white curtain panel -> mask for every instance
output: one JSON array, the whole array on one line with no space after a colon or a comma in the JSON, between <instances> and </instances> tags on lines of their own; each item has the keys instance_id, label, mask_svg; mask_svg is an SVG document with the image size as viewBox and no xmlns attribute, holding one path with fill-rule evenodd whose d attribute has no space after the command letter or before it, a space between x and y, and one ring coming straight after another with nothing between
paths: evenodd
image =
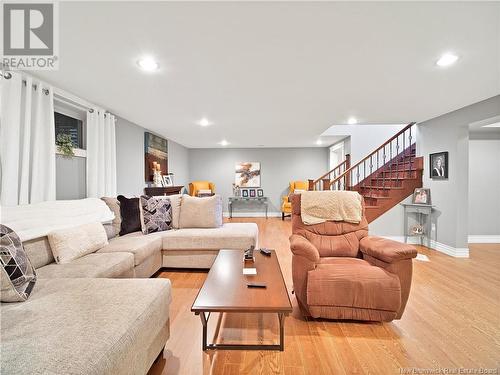
<instances>
[{"instance_id":1,"label":"white curtain panel","mask_svg":"<svg viewBox=\"0 0 500 375\"><path fill-rule=\"evenodd\" d=\"M116 197L116 150L115 127L115 116L102 110L94 109L92 112L87 111L87 120L86 124L87 128L87 197L94 197L99 198L104 196L111 197Z\"/></svg>"},{"instance_id":2,"label":"white curtain panel","mask_svg":"<svg viewBox=\"0 0 500 375\"><path fill-rule=\"evenodd\" d=\"M11 72L11 79L1 78L0 115L0 148L1 182L0 200L2 206L10 206L56 200L56 168L55 163L56 157L54 111L53 88L30 76L24 77L19 73Z\"/></svg>"}]
</instances>

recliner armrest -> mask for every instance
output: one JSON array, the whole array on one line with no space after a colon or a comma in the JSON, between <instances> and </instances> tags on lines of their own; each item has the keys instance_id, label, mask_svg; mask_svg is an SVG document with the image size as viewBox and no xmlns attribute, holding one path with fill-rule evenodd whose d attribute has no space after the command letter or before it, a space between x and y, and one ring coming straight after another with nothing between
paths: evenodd
<instances>
[{"instance_id":1,"label":"recliner armrest","mask_svg":"<svg viewBox=\"0 0 500 375\"><path fill-rule=\"evenodd\" d=\"M360 249L362 253L378 259L387 263L394 263L401 260L415 258L417 255L417 251L415 247L399 242L375 236L368 236L361 239L360 244Z\"/></svg>"},{"instance_id":2,"label":"recliner armrest","mask_svg":"<svg viewBox=\"0 0 500 375\"><path fill-rule=\"evenodd\" d=\"M320 256L319 252L314 245L305 238L299 235L293 234L290 238L290 246L291 250L294 255L302 256L315 263L318 263L320 259Z\"/></svg>"}]
</instances>

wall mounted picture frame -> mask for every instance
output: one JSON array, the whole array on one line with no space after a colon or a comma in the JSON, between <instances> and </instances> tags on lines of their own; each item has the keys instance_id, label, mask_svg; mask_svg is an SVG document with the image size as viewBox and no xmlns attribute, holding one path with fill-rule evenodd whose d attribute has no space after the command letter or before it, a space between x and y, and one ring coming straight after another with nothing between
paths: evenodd
<instances>
[{"instance_id":1,"label":"wall mounted picture frame","mask_svg":"<svg viewBox=\"0 0 500 375\"><path fill-rule=\"evenodd\" d=\"M263 189L257 189L257 197L261 198L265 196L264 195Z\"/></svg>"},{"instance_id":2,"label":"wall mounted picture frame","mask_svg":"<svg viewBox=\"0 0 500 375\"><path fill-rule=\"evenodd\" d=\"M235 185L242 187L261 187L261 169L260 162L240 162L235 164Z\"/></svg>"},{"instance_id":3,"label":"wall mounted picture frame","mask_svg":"<svg viewBox=\"0 0 500 375\"><path fill-rule=\"evenodd\" d=\"M441 179L448 179L449 162L448 160L449 152L439 152L437 153L433 153L429 155L429 164L430 178L438 180Z\"/></svg>"},{"instance_id":4,"label":"wall mounted picture frame","mask_svg":"<svg viewBox=\"0 0 500 375\"><path fill-rule=\"evenodd\" d=\"M249 189L249 195L251 198L255 198L256 196L256 190L254 189Z\"/></svg>"},{"instance_id":5,"label":"wall mounted picture frame","mask_svg":"<svg viewBox=\"0 0 500 375\"><path fill-rule=\"evenodd\" d=\"M144 132L144 143L145 165L145 182L152 182L154 177L155 165L159 166L159 170L162 175L168 173L168 143L167 139L158 136L154 134L148 132Z\"/></svg>"},{"instance_id":6,"label":"wall mounted picture frame","mask_svg":"<svg viewBox=\"0 0 500 375\"><path fill-rule=\"evenodd\" d=\"M429 188L416 188L414 191L412 199L412 203L414 204L431 205L431 193Z\"/></svg>"},{"instance_id":7,"label":"wall mounted picture frame","mask_svg":"<svg viewBox=\"0 0 500 375\"><path fill-rule=\"evenodd\" d=\"M241 197L246 198L250 197L249 196L249 192L248 189L241 189Z\"/></svg>"}]
</instances>

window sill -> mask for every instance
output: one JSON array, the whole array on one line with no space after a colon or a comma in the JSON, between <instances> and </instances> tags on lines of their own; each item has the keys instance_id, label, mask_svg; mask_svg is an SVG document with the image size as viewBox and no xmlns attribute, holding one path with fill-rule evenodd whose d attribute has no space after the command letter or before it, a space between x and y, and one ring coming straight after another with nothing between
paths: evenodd
<instances>
[{"instance_id":1,"label":"window sill","mask_svg":"<svg viewBox=\"0 0 500 375\"><path fill-rule=\"evenodd\" d=\"M74 152L74 156L72 157L79 157L86 158L87 154L86 150L84 149L74 148L73 150ZM63 155L64 157L64 154L56 150L56 155Z\"/></svg>"}]
</instances>

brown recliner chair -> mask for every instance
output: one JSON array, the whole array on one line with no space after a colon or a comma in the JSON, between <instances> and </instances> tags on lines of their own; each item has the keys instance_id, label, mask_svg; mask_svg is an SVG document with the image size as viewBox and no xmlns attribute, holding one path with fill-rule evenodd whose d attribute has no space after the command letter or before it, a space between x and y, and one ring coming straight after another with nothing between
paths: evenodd
<instances>
[{"instance_id":1,"label":"brown recliner chair","mask_svg":"<svg viewBox=\"0 0 500 375\"><path fill-rule=\"evenodd\" d=\"M362 221L358 224L328 221L320 224L306 225L302 222L300 193L291 196L292 206L292 234L290 241L292 255L292 267L294 291L300 308L303 314L315 318L342 319L372 321L390 321L401 318L409 295L412 276L412 258L416 257L418 251L412 246L382 238L368 235L368 225L364 213L364 203Z\"/></svg>"}]
</instances>

